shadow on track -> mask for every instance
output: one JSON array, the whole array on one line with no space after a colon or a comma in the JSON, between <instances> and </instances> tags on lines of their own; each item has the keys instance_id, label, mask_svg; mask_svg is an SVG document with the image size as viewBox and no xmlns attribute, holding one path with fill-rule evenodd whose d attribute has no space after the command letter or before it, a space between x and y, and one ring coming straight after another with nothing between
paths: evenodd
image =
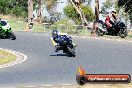
<instances>
[{"instance_id":1,"label":"shadow on track","mask_svg":"<svg viewBox=\"0 0 132 88\"><path fill-rule=\"evenodd\" d=\"M67 54L53 54L49 56L62 56L73 57Z\"/></svg>"},{"instance_id":2,"label":"shadow on track","mask_svg":"<svg viewBox=\"0 0 132 88\"><path fill-rule=\"evenodd\" d=\"M7 38L1 38L0 36L0 39L9 39Z\"/></svg>"},{"instance_id":3,"label":"shadow on track","mask_svg":"<svg viewBox=\"0 0 132 88\"><path fill-rule=\"evenodd\" d=\"M53 55L49 55L52 56L69 56L66 54L51 54Z\"/></svg>"}]
</instances>

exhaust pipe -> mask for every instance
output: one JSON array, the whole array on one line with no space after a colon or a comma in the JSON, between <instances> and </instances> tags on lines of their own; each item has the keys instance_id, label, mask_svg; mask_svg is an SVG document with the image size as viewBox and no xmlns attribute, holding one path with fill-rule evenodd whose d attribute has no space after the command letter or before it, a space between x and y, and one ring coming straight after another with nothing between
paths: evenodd
<instances>
[{"instance_id":1,"label":"exhaust pipe","mask_svg":"<svg viewBox=\"0 0 132 88\"><path fill-rule=\"evenodd\" d=\"M104 32L106 32L106 30L99 26L97 27L102 30Z\"/></svg>"}]
</instances>

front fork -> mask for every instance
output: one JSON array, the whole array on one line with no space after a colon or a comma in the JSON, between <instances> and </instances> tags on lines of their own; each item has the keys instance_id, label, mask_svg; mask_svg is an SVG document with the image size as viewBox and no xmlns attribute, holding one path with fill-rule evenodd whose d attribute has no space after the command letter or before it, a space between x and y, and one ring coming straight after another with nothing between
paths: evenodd
<instances>
[{"instance_id":1,"label":"front fork","mask_svg":"<svg viewBox=\"0 0 132 88\"><path fill-rule=\"evenodd\" d=\"M9 33L12 32L11 28L7 30L6 31L6 35L4 35L8 38L9 37Z\"/></svg>"},{"instance_id":2,"label":"front fork","mask_svg":"<svg viewBox=\"0 0 132 88\"><path fill-rule=\"evenodd\" d=\"M12 32L11 28L6 31L8 32Z\"/></svg>"},{"instance_id":3,"label":"front fork","mask_svg":"<svg viewBox=\"0 0 132 88\"><path fill-rule=\"evenodd\" d=\"M56 45L54 51L57 52L60 50L60 46L58 45Z\"/></svg>"}]
</instances>

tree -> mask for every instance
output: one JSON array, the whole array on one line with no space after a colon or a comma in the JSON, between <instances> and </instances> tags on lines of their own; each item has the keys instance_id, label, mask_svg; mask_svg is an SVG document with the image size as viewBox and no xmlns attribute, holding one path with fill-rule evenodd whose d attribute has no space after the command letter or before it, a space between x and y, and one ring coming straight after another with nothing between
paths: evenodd
<instances>
[{"instance_id":1,"label":"tree","mask_svg":"<svg viewBox=\"0 0 132 88\"><path fill-rule=\"evenodd\" d=\"M82 4L83 3L87 3L85 4L90 5L92 0L80 0Z\"/></svg>"},{"instance_id":2,"label":"tree","mask_svg":"<svg viewBox=\"0 0 132 88\"><path fill-rule=\"evenodd\" d=\"M118 5L119 7L123 7L125 12L129 15L129 18L132 25L132 0L118 0Z\"/></svg>"},{"instance_id":3,"label":"tree","mask_svg":"<svg viewBox=\"0 0 132 88\"><path fill-rule=\"evenodd\" d=\"M86 3L88 5L90 5L92 0L79 0L79 1L81 4ZM66 0L68 1L69 4L70 2L70 0ZM73 0L73 1L74 1L75 0Z\"/></svg>"},{"instance_id":4,"label":"tree","mask_svg":"<svg viewBox=\"0 0 132 88\"><path fill-rule=\"evenodd\" d=\"M33 0L28 0L28 18L33 18Z\"/></svg>"},{"instance_id":5,"label":"tree","mask_svg":"<svg viewBox=\"0 0 132 88\"><path fill-rule=\"evenodd\" d=\"M51 27L51 29L58 29L62 32L65 32L69 34L75 34L76 32L76 28L75 23L68 19L64 19L60 20L54 23Z\"/></svg>"},{"instance_id":6,"label":"tree","mask_svg":"<svg viewBox=\"0 0 132 88\"><path fill-rule=\"evenodd\" d=\"M64 13L65 15L73 20L75 20L73 21L77 24L80 24L81 23L81 19L80 16L74 7L70 4L68 5L64 8ZM80 7L82 8L82 12L83 12L85 16L88 21L92 21L94 19L94 15L92 10L90 6L85 6L81 5Z\"/></svg>"},{"instance_id":7,"label":"tree","mask_svg":"<svg viewBox=\"0 0 132 88\"><path fill-rule=\"evenodd\" d=\"M42 17L42 12L41 14L42 9L41 11L42 5L42 0L38 0L38 11L37 15L38 17Z\"/></svg>"},{"instance_id":8,"label":"tree","mask_svg":"<svg viewBox=\"0 0 132 88\"><path fill-rule=\"evenodd\" d=\"M58 0L44 0L44 3L46 6L47 11L51 11L55 6L56 5Z\"/></svg>"},{"instance_id":9,"label":"tree","mask_svg":"<svg viewBox=\"0 0 132 88\"><path fill-rule=\"evenodd\" d=\"M54 12L50 13L50 18L49 22L53 24L54 23L60 20L61 18L61 13L57 12Z\"/></svg>"},{"instance_id":10,"label":"tree","mask_svg":"<svg viewBox=\"0 0 132 88\"><path fill-rule=\"evenodd\" d=\"M106 10L111 8L115 5L109 0L105 0L107 1L103 3L102 8L101 6L102 11L106 12Z\"/></svg>"},{"instance_id":11,"label":"tree","mask_svg":"<svg viewBox=\"0 0 132 88\"><path fill-rule=\"evenodd\" d=\"M28 15L28 2L27 4L28 0L0 0L0 14L4 14L7 15L7 14L19 17L24 17L25 19ZM37 0L33 0L34 2L34 7L36 4Z\"/></svg>"},{"instance_id":12,"label":"tree","mask_svg":"<svg viewBox=\"0 0 132 88\"><path fill-rule=\"evenodd\" d=\"M130 0L118 0L118 6L123 6L125 8L126 12L131 11L132 11L132 6L131 8L132 4L132 1Z\"/></svg>"}]
</instances>

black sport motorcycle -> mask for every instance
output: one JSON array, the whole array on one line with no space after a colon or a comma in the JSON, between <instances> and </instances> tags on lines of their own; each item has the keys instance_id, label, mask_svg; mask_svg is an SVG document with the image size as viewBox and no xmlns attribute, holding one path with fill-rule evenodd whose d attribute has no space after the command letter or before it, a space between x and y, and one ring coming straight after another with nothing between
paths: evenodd
<instances>
[{"instance_id":1,"label":"black sport motorcycle","mask_svg":"<svg viewBox=\"0 0 132 88\"><path fill-rule=\"evenodd\" d=\"M64 35L59 35L58 40L57 38L57 43L58 45L56 47L58 51L63 50L63 53L65 53L69 55L70 56L76 57L75 56L75 49L76 45L72 43L72 38L70 36ZM54 41L53 39L52 41ZM54 45L54 44L53 43L53 45Z\"/></svg>"},{"instance_id":2,"label":"black sport motorcycle","mask_svg":"<svg viewBox=\"0 0 132 88\"><path fill-rule=\"evenodd\" d=\"M99 20L97 30L96 28L96 33L98 36L102 36L106 34L107 35L120 36L118 37L125 38L128 34L128 29L127 31L126 26L123 22L119 21L114 23L115 22L110 22L112 25L112 27L108 28L107 27L106 23L101 20Z\"/></svg>"}]
</instances>

